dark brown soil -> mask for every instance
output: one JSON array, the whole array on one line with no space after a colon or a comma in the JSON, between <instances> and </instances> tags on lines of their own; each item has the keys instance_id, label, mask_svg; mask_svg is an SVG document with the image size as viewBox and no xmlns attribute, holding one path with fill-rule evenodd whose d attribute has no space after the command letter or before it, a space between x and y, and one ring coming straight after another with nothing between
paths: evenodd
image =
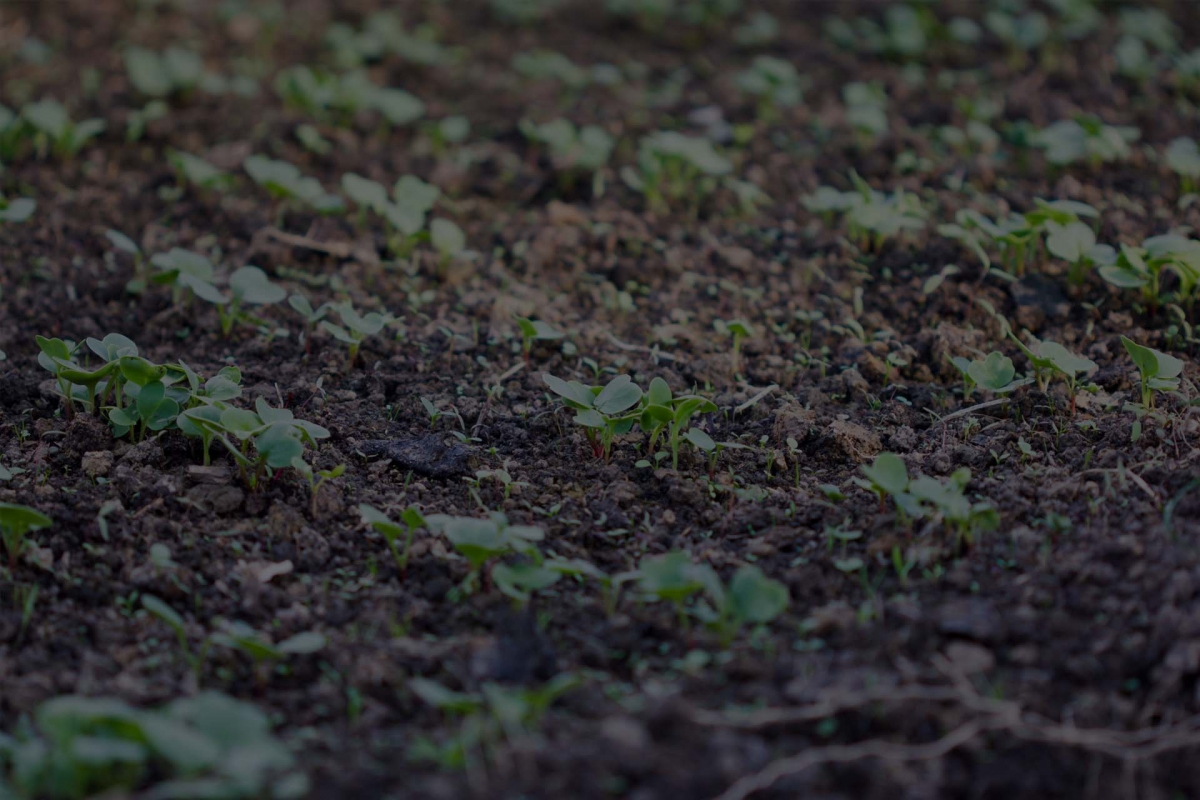
<instances>
[{"instance_id":1,"label":"dark brown soil","mask_svg":"<svg viewBox=\"0 0 1200 800\"><path fill-rule=\"evenodd\" d=\"M207 686L269 708L310 774L316 797L697 798L745 796L737 782L797 756L757 797L903 798L1200 797L1200 461L1191 344L1181 394L1164 395L1133 441L1138 376L1117 337L1176 352L1164 314L1143 311L1097 277L1070 291L1059 263L1040 256L1020 287L983 275L973 257L933 231L960 207L1029 209L1035 197L1082 199L1102 209L1101 241L1134 243L1175 226L1200 226L1200 204L1179 208L1177 180L1153 160L1171 138L1196 133L1197 107L1164 75L1139 86L1112 74L1115 16L1088 38L1016 65L999 43L931 50L915 87L899 62L837 50L820 31L827 14L880 16L877 4L744 3L776 14L781 38L758 51L735 48L726 30L645 32L584 1L536 26L500 26L482 2L291 1L279 29L256 28L248 12L223 19L210 5L56 0L0 7L0 104L57 96L77 118L104 117L109 130L71 161L23 159L0 172L0 192L37 198L35 218L0 230L0 463L25 471L0 485L0 500L33 505L56 521L14 573L0 572L0 730L56 694L112 695L149 706ZM266 397L331 430L314 463L348 470L323 488L313 516L308 486L289 470L256 491L195 479L198 452L174 433L131 446L88 417L66 419L36 360L35 335L80 338L125 333L154 361L184 360L206 375L236 362L249 398ZM684 549L726 578L747 562L788 585L791 606L762 632L743 632L728 649L698 623L684 630L668 604L643 602L629 589L608 616L595 584L561 581L521 610L493 587L457 599L467 566L440 537L420 531L405 575L359 518L357 506L481 516L480 505L545 529L544 551L620 574L645 556ZM391 57L371 68L373 79L420 95L431 118L463 113L472 121L469 144L437 155L422 130L318 126L337 146L325 157L307 152L292 133L307 118L281 104L268 77L285 65L329 63L323 35L332 20L356 24L385 4L411 25L427 20L464 55L458 65L424 68ZM252 263L314 298L392 311L400 326L368 341L354 370L340 344L321 333L306 354L298 318L282 305L265 313L292 336L268 342L247 327L222 340L212 309L172 310L167 292L125 293L133 265L104 239L109 227L128 233L150 254L176 246L221 253L224 266ZM407 173L438 183L478 259L441 276L431 256L388 264L381 231L344 219L289 213L283 228L315 247L272 236L273 207L236 166L250 152L290 160L331 188L349 171L387 183ZM646 385L653 376L709 396L720 409L702 422L714 439L754 445L722 454L716 475L690 450L677 470L639 468L645 436L623 437L605 464L543 385L541 374L591 380L585 359ZM661 128L699 133L687 114L714 104L751 135L735 155L737 177L757 183L772 202L748 216L721 190L694 215L651 213L615 172L635 159L637 137ZM955 98L979 91L1007 96L1003 119L1045 125L1081 111L1142 129L1127 163L1051 169L1037 153L960 156L936 143L928 126L963 122ZM582 678L527 735L500 741L459 771L407 759L418 736L444 742L459 726L405 688L414 675L473 692L488 681L534 686L563 671ZM257 99L196 95L127 144L123 120L137 105L117 47L188 42L217 70L252 56L269 70ZM999 349L1027 368L985 304L1014 324L1095 360L1097 388L1071 417L1065 388L1018 390L1012 403L949 416L989 398L964 399L949 356ZM938 528L910 530L851 480L882 449L901 454L913 475L972 470L969 494L1000 509L1001 526L965 548ZM916 191L931 214L929 228L864 254L800 203L821 184L847 188L850 168L882 190ZM184 614L196 641L219 619L241 619L276 639L312 629L330 644L261 678L242 656L217 651L197 681L167 628L138 609L140 594L158 595ZM602 197L562 188L549 161L516 130L522 117L601 124L620 140ZM579 64L642 62L647 78L570 94L512 73L511 56L539 46L561 51ZM790 59L811 81L802 105L765 124L733 82L757 51ZM842 123L841 86L852 80L879 81L888 89L890 133L864 150ZM240 174L230 192L176 191L167 149L191 151ZM425 474L387 460L387 442L457 443L453 430L470 440ZM534 315L569 333L571 348L540 342L524 364L513 314ZM739 380L714 319L751 321ZM674 104L647 106L644 93L686 66L691 78ZM521 484L508 496L490 479L474 487L460 473L503 467ZM1199 44L1193 5L1166 7L1184 28L1184 51ZM34 36L51 48L46 63L28 64L16 50ZM924 281L952 262L963 270L927 296ZM113 454L100 478L83 471L85 455ZM894 548L918 561L904 582L892 565ZM17 601L33 585L39 594L27 628ZM458 412L431 425L419 399ZM149 552L166 544L176 568L155 567ZM833 329L857 317L869 344ZM845 574L834 560L858 556L866 569ZM835 526L864 535L830 548ZM896 157L909 151L921 165L902 173ZM263 582L263 569L284 561L292 568ZM94 92L82 91L84 70L98 71ZM822 311L811 330L794 314Z\"/></svg>"}]
</instances>

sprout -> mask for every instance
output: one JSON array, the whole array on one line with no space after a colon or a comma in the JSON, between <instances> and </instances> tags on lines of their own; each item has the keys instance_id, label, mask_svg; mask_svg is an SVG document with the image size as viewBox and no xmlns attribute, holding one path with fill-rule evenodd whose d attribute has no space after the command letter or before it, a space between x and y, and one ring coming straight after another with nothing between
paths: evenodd
<instances>
[{"instance_id":1,"label":"sprout","mask_svg":"<svg viewBox=\"0 0 1200 800\"><path fill-rule=\"evenodd\" d=\"M1190 138L1181 137L1173 140L1168 146L1164 154L1165 162L1170 169L1180 176L1182 192L1187 193L1200 191L1200 148L1195 140Z\"/></svg>"},{"instance_id":2,"label":"sprout","mask_svg":"<svg viewBox=\"0 0 1200 800\"><path fill-rule=\"evenodd\" d=\"M1147 409L1154 408L1154 391L1173 391L1179 388L1183 364L1183 360L1157 350L1137 344L1125 336L1121 336L1121 341L1140 372L1142 404Z\"/></svg>"},{"instance_id":3,"label":"sprout","mask_svg":"<svg viewBox=\"0 0 1200 800\"><path fill-rule=\"evenodd\" d=\"M643 558L633 576L637 581L638 588L648 597L669 602L675 606L680 626L685 629L690 628L685 603L689 597L714 584L719 585L719 579L708 565L694 565L689 554L680 550L660 555Z\"/></svg>"},{"instance_id":4,"label":"sprout","mask_svg":"<svg viewBox=\"0 0 1200 800\"><path fill-rule=\"evenodd\" d=\"M754 60L751 66L737 75L735 81L740 90L756 98L759 105L758 111L760 118L766 119L775 116L779 108L789 108L799 105L802 101L804 82L793 64L782 59L766 55L759 55Z\"/></svg>"},{"instance_id":5,"label":"sprout","mask_svg":"<svg viewBox=\"0 0 1200 800\"><path fill-rule=\"evenodd\" d=\"M367 338L377 334L395 318L389 313L371 312L360 315L348 301L330 306L339 315L342 325L337 325L327 321L321 321L321 327L340 341L348 345L349 351L347 369L353 369L361 344Z\"/></svg>"},{"instance_id":6,"label":"sprout","mask_svg":"<svg viewBox=\"0 0 1200 800\"><path fill-rule=\"evenodd\" d=\"M151 257L151 265L158 271L151 276L153 283L172 286L172 303L179 306L185 291L189 291L196 296L215 305L221 305L229 301L214 285L215 273L212 263L203 255L179 248L173 248L166 253L159 253Z\"/></svg>"},{"instance_id":7,"label":"sprout","mask_svg":"<svg viewBox=\"0 0 1200 800\"><path fill-rule=\"evenodd\" d=\"M245 312L244 307L252 305L257 306L278 304L288 295L283 287L272 282L260 268L253 266L244 266L235 271L229 278L230 299L217 305L222 335L228 337L235 322L240 320L255 325L264 325L262 320Z\"/></svg>"},{"instance_id":8,"label":"sprout","mask_svg":"<svg viewBox=\"0 0 1200 800\"><path fill-rule=\"evenodd\" d=\"M549 341L563 339L566 335L542 320L533 320L523 317L517 316L516 320L522 337L522 350L527 362L530 358L532 348L534 340Z\"/></svg>"},{"instance_id":9,"label":"sprout","mask_svg":"<svg viewBox=\"0 0 1200 800\"><path fill-rule=\"evenodd\" d=\"M226 189L232 182L232 176L228 173L219 169L203 159L185 152L174 150L169 150L167 156L169 162L178 175L181 183L185 182L190 183L203 189Z\"/></svg>"},{"instance_id":10,"label":"sprout","mask_svg":"<svg viewBox=\"0 0 1200 800\"><path fill-rule=\"evenodd\" d=\"M676 132L661 131L643 137L639 145L637 169L626 167L621 170L621 177L630 188L644 195L650 207L655 210L666 210L671 203L687 199L693 212L697 210L701 200L716 189L718 179L732 173L733 165L727 158L718 153L707 139L687 136Z\"/></svg>"},{"instance_id":11,"label":"sprout","mask_svg":"<svg viewBox=\"0 0 1200 800\"><path fill-rule=\"evenodd\" d=\"M488 561L509 553L529 553L535 548L534 543L542 540L544 536L542 529L534 526L509 524L506 515L497 512L483 519L442 515L432 515L426 518L427 524L432 530L442 533L468 562L471 570L463 584L464 590L469 591L473 586L483 567Z\"/></svg>"},{"instance_id":12,"label":"sprout","mask_svg":"<svg viewBox=\"0 0 1200 800\"><path fill-rule=\"evenodd\" d=\"M783 583L766 577L758 566L744 565L738 569L727 586L722 586L719 580L708 580L706 587L713 607L700 606L699 613L709 627L717 631L724 646L728 647L741 628L748 624L757 625L766 625L780 615L787 607L790 599L788 589Z\"/></svg>"},{"instance_id":13,"label":"sprout","mask_svg":"<svg viewBox=\"0 0 1200 800\"><path fill-rule=\"evenodd\" d=\"M865 465L860 468L867 479L854 478L855 483L861 487L873 492L878 496L881 510L883 510L886 497L890 495L898 500L907 492L909 481L907 469L902 459L894 453L884 452L879 454L871 465Z\"/></svg>"},{"instance_id":14,"label":"sprout","mask_svg":"<svg viewBox=\"0 0 1200 800\"><path fill-rule=\"evenodd\" d=\"M386 515L369 505L361 503L358 508L363 522L369 525L376 531L383 535L401 573L406 571L411 547L416 529L427 526L426 520L415 506L410 506L401 513L402 525L395 523ZM401 536L405 537L403 552L397 547L397 542Z\"/></svg>"},{"instance_id":15,"label":"sprout","mask_svg":"<svg viewBox=\"0 0 1200 800\"><path fill-rule=\"evenodd\" d=\"M53 525L53 520L35 509L22 505L0 502L0 539L3 543L8 557L10 575L15 572L18 559L28 544L25 537L29 532L43 529Z\"/></svg>"},{"instance_id":16,"label":"sprout","mask_svg":"<svg viewBox=\"0 0 1200 800\"><path fill-rule=\"evenodd\" d=\"M596 456L609 460L613 441L617 435L625 434L631 430L641 412L632 409L642 399L642 391L628 375L617 376L605 387L588 387L576 381L565 381L543 372L543 380L552 391L559 396L565 406L576 411L575 422L583 427Z\"/></svg>"},{"instance_id":17,"label":"sprout","mask_svg":"<svg viewBox=\"0 0 1200 800\"><path fill-rule=\"evenodd\" d=\"M124 58L128 76L135 89L142 94L154 98L164 98L173 94L186 95L199 86L204 77L203 61L196 53L173 44L160 54L141 47L132 47L127 50Z\"/></svg>"},{"instance_id":18,"label":"sprout","mask_svg":"<svg viewBox=\"0 0 1200 800\"><path fill-rule=\"evenodd\" d=\"M247 157L243 163L244 168L253 180L261 186L273 197L281 202L277 212L281 222L288 202L298 203L309 207L320 214L336 214L344 210L344 201L339 196L327 193L317 179L304 176L294 164L255 155Z\"/></svg>"},{"instance_id":19,"label":"sprout","mask_svg":"<svg viewBox=\"0 0 1200 800\"><path fill-rule=\"evenodd\" d=\"M430 222L430 240L440 257L439 269L443 271L451 261L463 254L466 248L466 236L459 226L449 220L438 218Z\"/></svg>"},{"instance_id":20,"label":"sprout","mask_svg":"<svg viewBox=\"0 0 1200 800\"><path fill-rule=\"evenodd\" d=\"M321 487L327 480L336 479L342 476L346 469L346 464L340 464L329 470L315 470L302 457L298 456L292 459L291 466L309 483L311 492L311 500L310 509L313 519L318 518L318 500Z\"/></svg>"},{"instance_id":21,"label":"sprout","mask_svg":"<svg viewBox=\"0 0 1200 800\"><path fill-rule=\"evenodd\" d=\"M1080 114L1073 119L1059 121L1037 132L1032 139L1032 144L1045 150L1046 159L1050 164L1058 166L1085 160L1092 165L1127 159L1131 152L1129 145L1140 137L1140 131L1134 126L1108 126L1096 117Z\"/></svg>"},{"instance_id":22,"label":"sprout","mask_svg":"<svg viewBox=\"0 0 1200 800\"><path fill-rule=\"evenodd\" d=\"M1075 413L1076 405L1077 383L1080 374L1089 375L1097 370L1097 365L1089 359L1074 354L1058 343L1033 339L1032 346L1027 346L1009 330L1009 335L1030 360L1033 366L1035 379L1040 390L1046 392L1054 373L1062 375L1067 385L1070 398L1071 415Z\"/></svg>"},{"instance_id":23,"label":"sprout","mask_svg":"<svg viewBox=\"0 0 1200 800\"><path fill-rule=\"evenodd\" d=\"M26 105L21 112L21 116L33 129L39 152L44 152L49 148L62 157L75 156L87 142L104 131L106 126L104 120L96 118L77 123L72 122L64 107L55 100L47 99Z\"/></svg>"},{"instance_id":24,"label":"sprout","mask_svg":"<svg viewBox=\"0 0 1200 800\"><path fill-rule=\"evenodd\" d=\"M744 340L755 335L754 329L747 321L738 319L728 321L718 320L714 321L714 326L718 332L725 332L732 338L731 357L731 370L734 375L740 374L740 355L741 345Z\"/></svg>"}]
</instances>

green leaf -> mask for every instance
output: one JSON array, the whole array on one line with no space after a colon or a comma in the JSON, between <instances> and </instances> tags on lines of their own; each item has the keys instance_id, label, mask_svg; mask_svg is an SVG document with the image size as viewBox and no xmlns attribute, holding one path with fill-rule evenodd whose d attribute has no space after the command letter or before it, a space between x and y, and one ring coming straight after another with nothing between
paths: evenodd
<instances>
[{"instance_id":1,"label":"green leaf","mask_svg":"<svg viewBox=\"0 0 1200 800\"><path fill-rule=\"evenodd\" d=\"M906 492L909 482L907 470L903 461L898 455L888 452L878 454L873 464L869 466L865 465L861 467L863 473L873 485L878 487L889 494L896 495Z\"/></svg>"},{"instance_id":2,"label":"green leaf","mask_svg":"<svg viewBox=\"0 0 1200 800\"><path fill-rule=\"evenodd\" d=\"M642 396L642 391L627 374L615 377L595 398L594 405L596 410L606 415L615 415L627 410L637 404Z\"/></svg>"},{"instance_id":3,"label":"green leaf","mask_svg":"<svg viewBox=\"0 0 1200 800\"><path fill-rule=\"evenodd\" d=\"M787 608L789 601L789 594L785 585L778 581L767 578L757 566L745 565L740 567L731 580L728 591L728 603L734 618L744 623L759 624L767 623L774 619Z\"/></svg>"},{"instance_id":4,"label":"green leaf","mask_svg":"<svg viewBox=\"0 0 1200 800\"><path fill-rule=\"evenodd\" d=\"M684 438L699 449L707 453L713 452L716 448L716 444L712 438L705 432L698 428L689 428L687 432L684 434Z\"/></svg>"}]
</instances>

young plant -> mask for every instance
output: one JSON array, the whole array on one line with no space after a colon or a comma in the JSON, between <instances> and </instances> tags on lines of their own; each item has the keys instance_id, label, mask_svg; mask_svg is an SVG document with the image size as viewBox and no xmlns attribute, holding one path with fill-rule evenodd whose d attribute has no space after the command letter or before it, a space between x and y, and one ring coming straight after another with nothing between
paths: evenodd
<instances>
[{"instance_id":1,"label":"young plant","mask_svg":"<svg viewBox=\"0 0 1200 800\"><path fill-rule=\"evenodd\" d=\"M185 183L204 189L221 190L228 188L233 183L233 177L228 173L212 165L206 160L182 151L174 150L168 150L167 157L169 163L175 171L181 186Z\"/></svg>"},{"instance_id":2,"label":"young plant","mask_svg":"<svg viewBox=\"0 0 1200 800\"><path fill-rule=\"evenodd\" d=\"M340 317L342 325L337 325L327 321L321 321L320 326L336 339L346 344L349 348L347 369L353 369L362 343L367 338L377 334L395 319L391 314L376 312L359 314L348 301L330 306Z\"/></svg>"},{"instance_id":3,"label":"young plant","mask_svg":"<svg viewBox=\"0 0 1200 800\"><path fill-rule=\"evenodd\" d=\"M1068 279L1071 285L1078 286L1083 284L1088 270L1094 267L1111 265L1116 261L1117 253L1110 245L1098 244L1091 226L1080 221L1075 221L1062 225L1050 220L1046 225L1047 232L1046 247L1051 254L1066 261L1070 264Z\"/></svg>"},{"instance_id":4,"label":"young plant","mask_svg":"<svg viewBox=\"0 0 1200 800\"><path fill-rule=\"evenodd\" d=\"M1130 145L1140 137L1140 130L1131 126L1111 126L1094 116L1079 114L1072 119L1059 121L1037 132L1032 139L1034 146L1042 148L1049 163L1056 166L1068 165L1077 161L1086 161L1089 165L1097 166L1103 163L1127 159L1131 153Z\"/></svg>"},{"instance_id":5,"label":"young plant","mask_svg":"<svg viewBox=\"0 0 1200 800\"><path fill-rule=\"evenodd\" d=\"M245 306L261 306L278 304L288 295L283 287L272 282L263 270L254 266L245 266L236 270L229 278L230 295L226 302L217 304L217 308L222 336L228 338L235 322L241 321L257 326L263 325L264 321L246 312Z\"/></svg>"},{"instance_id":6,"label":"young plant","mask_svg":"<svg viewBox=\"0 0 1200 800\"><path fill-rule=\"evenodd\" d=\"M10 576L15 573L18 559L28 545L26 537L29 532L43 529L53 525L53 520L35 509L22 505L0 502L0 539L3 543L8 559Z\"/></svg>"},{"instance_id":7,"label":"young plant","mask_svg":"<svg viewBox=\"0 0 1200 800\"><path fill-rule=\"evenodd\" d=\"M304 318L305 326L303 337L306 353L311 352L311 336L317 324L323 320L331 307L329 303L323 304L315 309L305 295L298 293L294 293L288 297L288 303L290 307Z\"/></svg>"},{"instance_id":8,"label":"young plant","mask_svg":"<svg viewBox=\"0 0 1200 800\"><path fill-rule=\"evenodd\" d=\"M466 236L460 227L451 221L443 218L435 218L430 222L429 229L430 241L440 257L438 266L439 274L443 274L451 262L464 254L466 250Z\"/></svg>"},{"instance_id":9,"label":"young plant","mask_svg":"<svg viewBox=\"0 0 1200 800\"><path fill-rule=\"evenodd\" d=\"M204 67L202 59L195 52L176 45L171 45L161 53L140 47L132 47L126 50L124 59L128 76L135 89L143 95L154 98L165 98L172 95L186 96L199 86L204 78Z\"/></svg>"},{"instance_id":10,"label":"young plant","mask_svg":"<svg viewBox=\"0 0 1200 800\"><path fill-rule=\"evenodd\" d=\"M744 340L755 335L754 328L745 320L738 319L729 321L717 320L713 324L717 331L728 334L732 340L731 353L731 370L734 375L740 374L740 361L741 345Z\"/></svg>"},{"instance_id":11,"label":"young plant","mask_svg":"<svg viewBox=\"0 0 1200 800\"><path fill-rule=\"evenodd\" d=\"M1101 267L1098 272L1105 281L1120 288L1139 289L1143 300L1151 309L1156 309L1162 301L1161 295L1165 274L1174 274L1178 285L1177 294L1190 306L1200 282L1200 242L1174 233L1147 238L1139 248L1123 244L1115 263Z\"/></svg>"},{"instance_id":12,"label":"young plant","mask_svg":"<svg viewBox=\"0 0 1200 800\"><path fill-rule=\"evenodd\" d=\"M415 532L419 528L429 526L425 518L415 506L409 506L401 514L401 524L395 523L386 515L369 505L361 503L358 508L363 522L367 524L384 537L400 572L406 573L409 555ZM397 541L404 536L404 545L403 550L398 549Z\"/></svg>"},{"instance_id":13,"label":"young plant","mask_svg":"<svg viewBox=\"0 0 1200 800\"><path fill-rule=\"evenodd\" d=\"M536 551L535 543L544 539L543 529L534 526L509 524L507 517L500 512L494 512L484 519L439 515L432 515L425 518L430 529L444 535L458 552L468 561L471 570L463 583L463 589L468 592L472 590L486 564L491 560L510 553L526 554Z\"/></svg>"},{"instance_id":14,"label":"young plant","mask_svg":"<svg viewBox=\"0 0 1200 800\"><path fill-rule=\"evenodd\" d=\"M310 507L311 515L314 520L318 517L318 502L319 492L322 486L326 481L339 478L343 475L346 469L346 464L340 464L329 470L315 470L301 457L292 458L291 466L309 483L311 496Z\"/></svg>"},{"instance_id":15,"label":"young plant","mask_svg":"<svg viewBox=\"0 0 1200 800\"><path fill-rule=\"evenodd\" d=\"M692 212L696 213L702 200L716 190L717 179L732 173L733 163L715 150L708 139L691 137L672 131L660 131L644 137L639 144L637 168L626 167L621 170L621 177L630 188L644 195L651 210L666 211L673 204L686 199Z\"/></svg>"},{"instance_id":16,"label":"young plant","mask_svg":"<svg viewBox=\"0 0 1200 800\"><path fill-rule=\"evenodd\" d=\"M705 398L695 395L674 396L668 384L662 378L654 378L641 406L639 419L642 429L650 435L647 452L653 452L661 435L665 432L672 455L672 467L678 470L678 455L681 436L688 427L695 414L716 412L717 406Z\"/></svg>"},{"instance_id":17,"label":"young plant","mask_svg":"<svg viewBox=\"0 0 1200 800\"><path fill-rule=\"evenodd\" d=\"M543 372L543 380L550 389L559 396L564 405L576 412L575 422L583 427L596 456L609 460L613 441L615 437L629 432L640 415L640 410L633 410L643 396L642 390L626 375L617 376L606 387L588 387L576 381L565 381Z\"/></svg>"},{"instance_id":18,"label":"young plant","mask_svg":"<svg viewBox=\"0 0 1200 800\"><path fill-rule=\"evenodd\" d=\"M1029 379L1015 380L1015 368L1011 359L998 352L992 352L982 359L973 360L967 364L965 376L970 386L977 386L997 394L1006 394L1030 382ZM964 401L969 393L964 391Z\"/></svg>"},{"instance_id":19,"label":"young plant","mask_svg":"<svg viewBox=\"0 0 1200 800\"><path fill-rule=\"evenodd\" d=\"M881 452L871 465L863 465L861 469L866 479L854 478L855 483L861 487L876 494L879 500L880 511L884 510L886 497L890 495L900 503L899 499L908 491L909 477L905 463L898 455L888 452Z\"/></svg>"},{"instance_id":20,"label":"young plant","mask_svg":"<svg viewBox=\"0 0 1200 800\"><path fill-rule=\"evenodd\" d=\"M1200 147L1194 139L1183 137L1172 140L1164 154L1164 159L1168 167L1180 177L1181 185L1181 192L1185 194L1190 193L1200 192Z\"/></svg>"},{"instance_id":21,"label":"young plant","mask_svg":"<svg viewBox=\"0 0 1200 800\"><path fill-rule=\"evenodd\" d=\"M1096 371L1097 365L1091 360L1073 353L1058 343L1033 339L1032 346L1027 346L1010 330L1009 335L1031 362L1039 390L1045 393L1054 374L1061 375L1068 388L1071 414L1075 414L1076 404L1077 384L1080 376L1086 376Z\"/></svg>"},{"instance_id":22,"label":"young plant","mask_svg":"<svg viewBox=\"0 0 1200 800\"><path fill-rule=\"evenodd\" d=\"M776 57L767 55L760 55L755 57L751 66L737 75L735 81L740 90L756 99L758 108L758 115L761 120L769 120L778 116L779 110L798 106L803 100L804 81L792 63Z\"/></svg>"},{"instance_id":23,"label":"young plant","mask_svg":"<svg viewBox=\"0 0 1200 800\"><path fill-rule=\"evenodd\" d=\"M520 124L520 131L531 141L543 145L549 149L551 160L564 189L570 190L580 176L594 175L609 163L616 140L602 128L592 125L577 128L569 119L560 118L549 122L537 124L525 119Z\"/></svg>"},{"instance_id":24,"label":"young plant","mask_svg":"<svg viewBox=\"0 0 1200 800\"><path fill-rule=\"evenodd\" d=\"M987 501L971 503L964 492L971 479L971 470L964 467L953 472L945 482L921 474L908 485L908 494L917 501L919 510L912 515L918 517L933 516L935 520L940 519L952 531L959 542L974 543L982 533L997 528L1000 521L999 512ZM927 509L924 504L932 505L932 509Z\"/></svg>"},{"instance_id":25,"label":"young plant","mask_svg":"<svg viewBox=\"0 0 1200 800\"><path fill-rule=\"evenodd\" d=\"M758 566L744 565L738 569L726 587L714 579L707 588L712 607L701 605L696 612L710 628L717 632L724 647L729 647L740 630L747 625L761 626L770 623L786 609L790 600L788 589L783 583L766 577Z\"/></svg>"},{"instance_id":26,"label":"young plant","mask_svg":"<svg viewBox=\"0 0 1200 800\"><path fill-rule=\"evenodd\" d=\"M564 338L565 334L543 321L517 316L516 321L522 337L522 351L526 361L530 360L532 348L535 341L554 341Z\"/></svg>"},{"instance_id":27,"label":"young plant","mask_svg":"<svg viewBox=\"0 0 1200 800\"><path fill-rule=\"evenodd\" d=\"M310 208L320 214L340 214L345 208L344 200L337 195L326 192L318 179L303 175L298 167L288 162L270 159L259 155L251 155L244 160L243 167L253 180L261 186L277 201L276 220L281 225L289 204Z\"/></svg>"},{"instance_id":28,"label":"young plant","mask_svg":"<svg viewBox=\"0 0 1200 800\"><path fill-rule=\"evenodd\" d=\"M1157 350L1137 344L1125 336L1121 336L1121 342L1139 370L1141 382L1141 392L1142 404L1147 410L1155 407L1154 391L1173 391L1179 388L1183 364L1182 360Z\"/></svg>"},{"instance_id":29,"label":"young plant","mask_svg":"<svg viewBox=\"0 0 1200 800\"><path fill-rule=\"evenodd\" d=\"M89 797L218 797L233 800L299 797L309 793L308 781L288 746L272 734L270 718L254 706L213 691L203 691L152 710L135 708L114 697L57 696L38 705L30 721L15 728L13 737L0 736L0 785L8 797L70 799Z\"/></svg>"},{"instance_id":30,"label":"young plant","mask_svg":"<svg viewBox=\"0 0 1200 800\"><path fill-rule=\"evenodd\" d=\"M215 271L210 259L200 254L179 248L173 248L166 253L158 253L151 257L150 264L157 271L150 276L153 283L170 286L172 290L172 303L179 307L187 292L217 306L227 303L227 298L215 287Z\"/></svg>"},{"instance_id":31,"label":"young plant","mask_svg":"<svg viewBox=\"0 0 1200 800\"><path fill-rule=\"evenodd\" d=\"M51 150L57 155L65 158L74 156L90 141L105 130L106 125L103 119L95 118L76 123L72 122L64 107L55 100L47 99L26 105L21 112L22 117L34 132L35 147L42 155Z\"/></svg>"},{"instance_id":32,"label":"young plant","mask_svg":"<svg viewBox=\"0 0 1200 800\"><path fill-rule=\"evenodd\" d=\"M719 579L710 566L694 564L690 555L682 551L675 551L661 555L644 557L634 574L630 576L644 595L651 598L669 602L675 607L680 627L686 630L690 627L685 603L688 598L707 588L720 585Z\"/></svg>"}]
</instances>

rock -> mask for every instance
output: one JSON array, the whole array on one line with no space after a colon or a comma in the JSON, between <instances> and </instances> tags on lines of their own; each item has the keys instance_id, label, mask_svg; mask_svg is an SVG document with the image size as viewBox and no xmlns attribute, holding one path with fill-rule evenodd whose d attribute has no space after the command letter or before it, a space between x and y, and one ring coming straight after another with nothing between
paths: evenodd
<instances>
[{"instance_id":1,"label":"rock","mask_svg":"<svg viewBox=\"0 0 1200 800\"><path fill-rule=\"evenodd\" d=\"M864 463L871 459L881 451L882 444L878 436L855 423L842 420L835 420L825 429L824 442L833 454L845 460L857 463Z\"/></svg>"},{"instance_id":2,"label":"rock","mask_svg":"<svg viewBox=\"0 0 1200 800\"><path fill-rule=\"evenodd\" d=\"M918 443L919 439L915 431L912 427L906 425L902 425L892 432L888 438L889 449L895 452L910 452L916 448Z\"/></svg>"},{"instance_id":3,"label":"rock","mask_svg":"<svg viewBox=\"0 0 1200 800\"><path fill-rule=\"evenodd\" d=\"M853 368L844 371L839 376L842 390L849 395L857 393L867 394L870 390L870 384L857 368Z\"/></svg>"},{"instance_id":4,"label":"rock","mask_svg":"<svg viewBox=\"0 0 1200 800\"><path fill-rule=\"evenodd\" d=\"M446 479L467 474L471 468L472 450L456 442L447 443L440 434L431 434L415 439L368 440L362 443L359 450L368 457L380 457L388 459L397 467L403 470L411 470L421 475L441 479Z\"/></svg>"},{"instance_id":5,"label":"rock","mask_svg":"<svg viewBox=\"0 0 1200 800\"><path fill-rule=\"evenodd\" d=\"M995 657L991 650L977 644L960 641L949 643L945 650L945 657L964 675L969 676L989 672L995 665Z\"/></svg>"},{"instance_id":6,"label":"rock","mask_svg":"<svg viewBox=\"0 0 1200 800\"><path fill-rule=\"evenodd\" d=\"M952 601L940 608L937 614L938 629L944 634L970 639L981 642L993 642L1001 640L1004 634L1003 623L995 608L987 601L977 598Z\"/></svg>"},{"instance_id":7,"label":"rock","mask_svg":"<svg viewBox=\"0 0 1200 800\"><path fill-rule=\"evenodd\" d=\"M239 487L227 485L219 486L208 484L200 484L192 488L187 495L189 500L208 511L218 514L228 514L240 509L245 499L245 494Z\"/></svg>"},{"instance_id":8,"label":"rock","mask_svg":"<svg viewBox=\"0 0 1200 800\"><path fill-rule=\"evenodd\" d=\"M84 454L81 463L82 470L91 478L108 476L115 462L115 455L110 451L92 451Z\"/></svg>"},{"instance_id":9,"label":"rock","mask_svg":"<svg viewBox=\"0 0 1200 800\"><path fill-rule=\"evenodd\" d=\"M229 468L222 466L210 466L190 465L187 470L187 478L194 484L227 485L232 478Z\"/></svg>"},{"instance_id":10,"label":"rock","mask_svg":"<svg viewBox=\"0 0 1200 800\"><path fill-rule=\"evenodd\" d=\"M803 442L808 436L815 422L816 416L814 412L798 404L792 404L776 410L772 432L773 440L780 445L785 444L788 438L792 438L798 443Z\"/></svg>"}]
</instances>

